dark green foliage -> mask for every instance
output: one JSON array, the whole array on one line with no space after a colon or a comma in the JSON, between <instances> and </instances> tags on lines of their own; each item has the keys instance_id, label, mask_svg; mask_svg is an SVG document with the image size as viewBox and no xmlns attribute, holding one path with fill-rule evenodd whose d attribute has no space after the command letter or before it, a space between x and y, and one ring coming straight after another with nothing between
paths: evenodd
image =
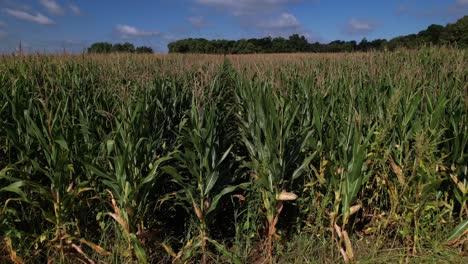
<instances>
[{"instance_id":1,"label":"dark green foliage","mask_svg":"<svg viewBox=\"0 0 468 264\"><path fill-rule=\"evenodd\" d=\"M135 51L135 49L134 45L128 42L122 43L124 44L117 43L113 45L111 51L114 52L124 52L131 53Z\"/></svg>"},{"instance_id":2,"label":"dark green foliage","mask_svg":"<svg viewBox=\"0 0 468 264\"><path fill-rule=\"evenodd\" d=\"M382 50L388 49L393 50L397 48L416 48L426 45L458 45L458 47L468 47L468 16L464 16L455 23L446 26L436 25L430 25L427 29L422 31L417 34L396 37L390 40L382 39L377 39L370 41L364 38L359 44L354 41L346 41L336 40L327 44L315 43L309 43L305 37L297 34L291 35L287 40L281 37L275 38L268 37L259 39L243 39L235 41L221 40L208 40L199 38L195 39L185 39L176 41L168 44L169 53L196 53L219 54L240 54L263 53L284 53L307 52L348 52L359 51Z\"/></svg>"},{"instance_id":3,"label":"dark green foliage","mask_svg":"<svg viewBox=\"0 0 468 264\"><path fill-rule=\"evenodd\" d=\"M151 47L141 46L139 48L138 46L135 50L136 53L153 53L153 49Z\"/></svg>"},{"instance_id":4,"label":"dark green foliage","mask_svg":"<svg viewBox=\"0 0 468 264\"><path fill-rule=\"evenodd\" d=\"M88 49L88 53L109 53L112 51L112 47L113 47L111 43L103 42L99 42L91 45Z\"/></svg>"},{"instance_id":5,"label":"dark green foliage","mask_svg":"<svg viewBox=\"0 0 468 264\"><path fill-rule=\"evenodd\" d=\"M116 43L112 45L111 43L103 42L99 42L91 45L88 49L88 53L109 53L113 52L134 53L153 53L153 49L150 47L145 46L135 47L132 43L126 42L122 44L120 43Z\"/></svg>"}]
</instances>

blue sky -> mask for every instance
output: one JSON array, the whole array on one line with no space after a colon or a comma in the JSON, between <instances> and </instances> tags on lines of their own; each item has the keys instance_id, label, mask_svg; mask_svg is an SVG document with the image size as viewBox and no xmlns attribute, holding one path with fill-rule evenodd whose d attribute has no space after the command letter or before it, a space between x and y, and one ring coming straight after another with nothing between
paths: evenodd
<instances>
[{"instance_id":1,"label":"blue sky","mask_svg":"<svg viewBox=\"0 0 468 264\"><path fill-rule=\"evenodd\" d=\"M452 23L464 15L468 15L468 0L234 0L70 0L0 0L0 53L14 52L21 40L23 48L30 51L42 51L55 52L63 50L78 52L96 41L121 42L128 41L138 45L152 46L156 51L165 52L167 43L174 40L191 37L202 37L212 39L234 39L269 36L288 36L294 33L302 34L312 41L327 42L338 39L345 40L361 40L364 36L368 39L389 38L405 34L416 33L431 24L443 24Z\"/></svg>"}]
</instances>

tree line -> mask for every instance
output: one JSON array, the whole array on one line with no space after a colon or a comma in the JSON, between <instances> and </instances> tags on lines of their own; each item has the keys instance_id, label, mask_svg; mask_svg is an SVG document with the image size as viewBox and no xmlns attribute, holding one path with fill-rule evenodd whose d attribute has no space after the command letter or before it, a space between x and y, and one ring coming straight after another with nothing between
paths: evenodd
<instances>
[{"instance_id":1,"label":"tree line","mask_svg":"<svg viewBox=\"0 0 468 264\"><path fill-rule=\"evenodd\" d=\"M297 34L292 35L288 38L279 37L273 38L271 37L234 40L209 40L201 38L192 38L179 40L168 44L169 53L197 53L220 54L239 54L262 53L283 53L306 52L347 52L377 50L394 50L401 47L413 49L426 45L456 45L461 48L468 48L468 16L464 16L455 23L444 26L434 24L416 34L396 37L390 40L382 39L376 39L369 42L365 37L359 43L353 40L349 41L336 40L326 44L317 42L313 43L309 43L305 37Z\"/></svg>"},{"instance_id":2,"label":"tree line","mask_svg":"<svg viewBox=\"0 0 468 264\"><path fill-rule=\"evenodd\" d=\"M111 53L116 52L137 53L153 53L153 49L151 47L143 46L135 47L132 43L126 42L122 44L121 43L117 43L113 44L106 42L98 42L93 44L87 49L88 53Z\"/></svg>"}]
</instances>

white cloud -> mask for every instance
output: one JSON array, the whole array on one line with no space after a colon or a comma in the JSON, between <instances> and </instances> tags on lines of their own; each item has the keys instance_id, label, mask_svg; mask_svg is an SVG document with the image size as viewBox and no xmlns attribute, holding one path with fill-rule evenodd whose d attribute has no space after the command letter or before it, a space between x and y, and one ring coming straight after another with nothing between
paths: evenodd
<instances>
[{"instance_id":1,"label":"white cloud","mask_svg":"<svg viewBox=\"0 0 468 264\"><path fill-rule=\"evenodd\" d=\"M279 37L283 37L287 38L294 34L298 34L305 37L309 40L316 40L319 38L315 34L312 36L311 32L305 28L301 23L297 17L290 13L284 12L276 15L270 16L266 19L262 20L258 19L254 26L257 32L256 33L264 36Z\"/></svg>"},{"instance_id":2,"label":"white cloud","mask_svg":"<svg viewBox=\"0 0 468 264\"><path fill-rule=\"evenodd\" d=\"M345 32L352 35L357 34L363 34L368 33L374 30L375 29L375 25L373 22L369 21L359 20L355 18L351 18L348 22L345 28Z\"/></svg>"},{"instance_id":3,"label":"white cloud","mask_svg":"<svg viewBox=\"0 0 468 264\"><path fill-rule=\"evenodd\" d=\"M117 25L116 28L117 32L119 33L121 37L125 39L129 39L139 37L146 37L157 36L161 34L159 32L155 32L145 31L138 29L135 27L127 25Z\"/></svg>"},{"instance_id":4,"label":"white cloud","mask_svg":"<svg viewBox=\"0 0 468 264\"><path fill-rule=\"evenodd\" d=\"M260 28L266 29L283 30L294 30L298 29L302 26L301 25L297 18L293 15L289 13L282 13L278 18L272 19L265 22L260 22L257 26Z\"/></svg>"},{"instance_id":5,"label":"white cloud","mask_svg":"<svg viewBox=\"0 0 468 264\"><path fill-rule=\"evenodd\" d=\"M164 34L160 34L162 38L169 41L173 41L177 39L177 37L172 35Z\"/></svg>"},{"instance_id":6,"label":"white cloud","mask_svg":"<svg viewBox=\"0 0 468 264\"><path fill-rule=\"evenodd\" d=\"M363 30L367 31L372 29L372 27L369 23L360 21L354 18L349 21L349 24L353 29L358 31Z\"/></svg>"},{"instance_id":7,"label":"white cloud","mask_svg":"<svg viewBox=\"0 0 468 264\"><path fill-rule=\"evenodd\" d=\"M80 15L81 13L81 11L79 7L73 4L69 4L69 6L68 6L71 11L76 15Z\"/></svg>"},{"instance_id":8,"label":"white cloud","mask_svg":"<svg viewBox=\"0 0 468 264\"><path fill-rule=\"evenodd\" d=\"M154 37L166 40L173 40L177 39L174 36L165 34L157 31L149 31L141 30L135 27L127 25L121 24L120 24L115 27L115 29L121 39L126 39L145 38Z\"/></svg>"},{"instance_id":9,"label":"white cloud","mask_svg":"<svg viewBox=\"0 0 468 264\"><path fill-rule=\"evenodd\" d=\"M197 16L195 17L189 17L188 19L189 23L196 27L200 28L205 26L206 24L206 23L203 17L201 16Z\"/></svg>"},{"instance_id":10,"label":"white cloud","mask_svg":"<svg viewBox=\"0 0 468 264\"><path fill-rule=\"evenodd\" d=\"M36 13L36 15L33 15L27 12L23 11L6 8L4 8L3 11L10 15L22 20L24 20L32 22L39 24L46 25L54 24L55 22L49 18L40 13Z\"/></svg>"},{"instance_id":11,"label":"white cloud","mask_svg":"<svg viewBox=\"0 0 468 264\"><path fill-rule=\"evenodd\" d=\"M297 18L287 10L293 5L302 2L312 2L316 3L320 0L192 0L201 5L214 8L218 10L234 16L238 22L245 30L251 34L258 34L274 36L288 36L295 33L302 34L306 34L307 31Z\"/></svg>"},{"instance_id":12,"label":"white cloud","mask_svg":"<svg viewBox=\"0 0 468 264\"><path fill-rule=\"evenodd\" d=\"M64 11L62 7L54 0L39 0L39 3L45 7L48 12L54 15L64 15Z\"/></svg>"},{"instance_id":13,"label":"white cloud","mask_svg":"<svg viewBox=\"0 0 468 264\"><path fill-rule=\"evenodd\" d=\"M461 5L468 5L468 0L457 0L456 2Z\"/></svg>"}]
</instances>

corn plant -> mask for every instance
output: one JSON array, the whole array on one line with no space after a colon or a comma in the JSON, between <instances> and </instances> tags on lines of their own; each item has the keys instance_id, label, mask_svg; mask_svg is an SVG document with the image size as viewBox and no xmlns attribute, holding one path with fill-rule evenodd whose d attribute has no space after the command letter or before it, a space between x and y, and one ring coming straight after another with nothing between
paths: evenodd
<instances>
[{"instance_id":1,"label":"corn plant","mask_svg":"<svg viewBox=\"0 0 468 264\"><path fill-rule=\"evenodd\" d=\"M355 200L361 188L367 181L372 173L367 169L366 162L367 153L366 149L373 134L372 128L363 140L356 127L348 126L345 139L340 144L342 148L342 167L337 171L340 177L339 184L339 190L335 192L335 210L331 215L331 222L339 238L338 245L339 250L346 262L353 260L354 254L348 234L346 230L348 224L351 216L361 209L362 205L358 203L356 205ZM338 210L342 217L341 226L337 224L337 216ZM343 250L344 243L346 250ZM340 210L337 209L339 204Z\"/></svg>"},{"instance_id":2,"label":"corn plant","mask_svg":"<svg viewBox=\"0 0 468 264\"><path fill-rule=\"evenodd\" d=\"M276 92L268 91L269 87L261 83L255 83L251 86L244 83L239 85L238 92L239 100L243 106L240 113L242 141L248 151L249 161L244 165L251 170L251 175L255 180L255 189L262 194L262 202L267 223L266 241L267 257L272 263L272 239L277 236L276 227L283 206L283 202L297 199L297 194L287 189L293 180L299 177L306 169L313 156L307 157L301 151L307 142L309 130L298 131L294 130L298 118L297 114L301 106Z\"/></svg>"},{"instance_id":3,"label":"corn plant","mask_svg":"<svg viewBox=\"0 0 468 264\"><path fill-rule=\"evenodd\" d=\"M165 247L176 259L182 257L182 254L194 254L193 250L200 248L202 255L202 263L207 263L208 259L208 244L214 245L218 251L231 259L231 261L238 262L237 257L232 254L221 244L209 237L209 225L210 217L216 209L221 198L227 194L236 190L237 188L246 187L247 184L231 185L229 178L229 172L221 170L223 163L230 154L232 146L229 146L225 149L222 148L223 144L222 140L229 143L229 138L221 138L221 125L226 117L219 113L212 102L204 102L197 104L194 97L191 110L187 119L185 118L180 126L181 140L181 150L174 155L179 162L178 169L171 167L164 167L163 169L172 176L173 180L182 187L176 198L186 203L193 212L197 219L198 234L194 239L189 241L190 245L184 247L185 252L175 254L166 244ZM224 181L227 185L222 184Z\"/></svg>"},{"instance_id":4,"label":"corn plant","mask_svg":"<svg viewBox=\"0 0 468 264\"><path fill-rule=\"evenodd\" d=\"M41 212L44 228L39 230L40 234L36 244L41 244L47 239L46 248L51 249L51 252L45 252L50 260L57 258L63 262L68 254L75 251L81 257L88 259L87 255L80 249L82 243L107 256L107 251L80 236L79 227L76 215L76 209L86 202L87 192L95 191L86 180L78 180L76 176L82 169L77 159L72 145L67 142L67 137L73 135L67 116L71 104L70 99L65 99L55 107L48 99L39 97L30 99L22 105L15 102L22 93L11 96L4 94L9 104L9 110L14 112L22 109L22 116L16 115L5 127L9 142L16 142L18 148L9 155L15 155L18 161L12 166L8 174L8 181L13 181L6 190L12 191L22 196L21 198L31 211L37 211ZM21 141L27 142L24 148Z\"/></svg>"},{"instance_id":5,"label":"corn plant","mask_svg":"<svg viewBox=\"0 0 468 264\"><path fill-rule=\"evenodd\" d=\"M133 251L139 262L147 263L147 256L137 236L145 234L145 222L150 206L155 204L156 200L153 195L161 164L167 163L172 157L172 153L165 153L163 131L157 127L157 120L151 120L152 115L157 115L157 99L143 104L138 102L134 108L128 107L121 114L122 121L116 120L116 132L105 144L109 162L105 168L97 168L91 164L87 165L90 172L102 177L102 181L110 195L112 211L108 213L119 225L129 244L129 250Z\"/></svg>"}]
</instances>

